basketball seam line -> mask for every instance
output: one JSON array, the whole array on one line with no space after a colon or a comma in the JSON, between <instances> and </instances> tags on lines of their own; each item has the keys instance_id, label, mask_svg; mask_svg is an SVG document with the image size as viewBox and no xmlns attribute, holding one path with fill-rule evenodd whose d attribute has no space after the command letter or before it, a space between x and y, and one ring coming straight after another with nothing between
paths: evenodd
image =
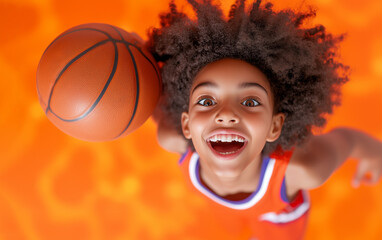
<instances>
[{"instance_id":1,"label":"basketball seam line","mask_svg":"<svg viewBox=\"0 0 382 240\"><path fill-rule=\"evenodd\" d=\"M140 47L139 48L136 44L127 42L124 38L120 31L114 26L112 25L110 25L118 34L121 38L123 40L116 40L117 42L121 42L129 46L131 45L132 46L136 48L146 59L151 64L154 69L157 76L158 81L159 79L160 92L161 94L161 83L160 78L161 80L160 74L159 74L157 69L154 64L143 52Z\"/></svg>"},{"instance_id":2,"label":"basketball seam line","mask_svg":"<svg viewBox=\"0 0 382 240\"><path fill-rule=\"evenodd\" d=\"M139 78L138 69L136 64L135 59L133 55L129 46L128 42L126 42L119 30L112 26L113 29L119 34L129 53L133 63L135 72L136 80L136 89L137 87L136 94L136 98L134 107L132 115L127 125L120 134L117 135L114 139L118 138L119 137L128 129L132 122L135 116L139 100L139 90L140 92L139 83Z\"/></svg>"},{"instance_id":3,"label":"basketball seam line","mask_svg":"<svg viewBox=\"0 0 382 240\"><path fill-rule=\"evenodd\" d=\"M103 96L110 83L111 80L114 75L116 70L116 66L118 62L118 53L116 43L111 39L107 39L93 45L79 54L68 63L62 70L56 79L56 80L51 90L50 95L48 101L48 105L46 110L46 114L47 114L49 110L54 115L61 120L67 122L72 122L80 120L88 115L96 106L99 102L100 100ZM100 94L95 101L88 111L87 111L79 117L74 119L65 119L59 116L50 108L50 104L52 96L55 86L62 75L66 69L68 69L71 65L72 64L81 57L93 49L106 43L108 42L112 42L114 46L115 53L113 67L112 71L109 76L108 80Z\"/></svg>"},{"instance_id":4,"label":"basketball seam line","mask_svg":"<svg viewBox=\"0 0 382 240\"><path fill-rule=\"evenodd\" d=\"M99 32L107 36L109 38L102 41L108 40L115 40L106 32L98 29L92 28L81 28L70 31L68 31L60 35L50 43L43 53L42 56L46 53L46 51L50 48L53 43L65 36L71 33L84 30L85 31L87 30ZM41 95L38 85L38 77L37 75L36 80L37 92L40 97ZM47 105L47 110L46 108L45 113L47 113L49 109L49 105L42 100L42 98L40 98L41 102L45 105ZM50 90L50 94L51 93L54 86L56 82L55 82ZM48 104L50 100L51 99L48 99ZM104 25L109 25L107 24L106 24ZM39 65L38 68L39 70ZM109 26L111 26L110 24ZM56 79L57 81L57 78Z\"/></svg>"}]
</instances>

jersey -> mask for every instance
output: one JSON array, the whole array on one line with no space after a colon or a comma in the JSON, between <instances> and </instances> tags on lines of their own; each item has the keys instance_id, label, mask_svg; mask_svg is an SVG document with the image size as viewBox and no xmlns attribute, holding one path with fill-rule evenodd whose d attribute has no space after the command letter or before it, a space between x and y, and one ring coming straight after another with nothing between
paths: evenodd
<instances>
[{"instance_id":1,"label":"jersey","mask_svg":"<svg viewBox=\"0 0 382 240\"><path fill-rule=\"evenodd\" d=\"M179 165L191 190L201 194L208 204L208 210L213 212L216 217L216 221L232 236L241 236L234 239L267 240L279 239L288 240L303 239L310 207L310 203L308 194L305 190L300 190L295 198L290 202L287 197L285 183L285 172L291 156L291 152L281 155L274 154L269 157L264 158L261 164L261 172L257 190L244 199L236 201L228 200L214 193L202 180L200 176L200 168L199 157L197 153L189 150L179 159ZM250 232L243 235L243 231Z\"/></svg>"}]
</instances>

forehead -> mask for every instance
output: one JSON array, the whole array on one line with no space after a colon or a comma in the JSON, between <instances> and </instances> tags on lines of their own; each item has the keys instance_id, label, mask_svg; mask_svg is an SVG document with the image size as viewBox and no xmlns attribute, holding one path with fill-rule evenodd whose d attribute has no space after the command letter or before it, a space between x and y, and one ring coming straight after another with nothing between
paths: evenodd
<instances>
[{"instance_id":1,"label":"forehead","mask_svg":"<svg viewBox=\"0 0 382 240\"><path fill-rule=\"evenodd\" d=\"M211 63L205 66L196 76L191 87L191 92L193 92L194 88L200 86L204 82L209 82L215 84L218 88L219 86L226 87L231 87L238 88L246 83L255 83L264 88L266 92L271 93L270 85L268 80L266 76L256 67L244 61L236 59L224 59ZM212 86L211 84L207 84L203 86Z\"/></svg>"}]
</instances>

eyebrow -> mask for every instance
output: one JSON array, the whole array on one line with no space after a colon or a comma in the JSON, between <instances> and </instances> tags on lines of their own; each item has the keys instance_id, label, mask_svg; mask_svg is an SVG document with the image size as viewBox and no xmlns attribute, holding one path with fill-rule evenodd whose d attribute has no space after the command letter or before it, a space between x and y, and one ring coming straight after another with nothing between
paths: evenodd
<instances>
[{"instance_id":1,"label":"eyebrow","mask_svg":"<svg viewBox=\"0 0 382 240\"><path fill-rule=\"evenodd\" d=\"M200 84L196 85L194 89L193 89L191 94L198 88L204 86L212 87L214 88L218 88L218 85L212 82L206 81L207 82L198 83Z\"/></svg>"},{"instance_id":2,"label":"eyebrow","mask_svg":"<svg viewBox=\"0 0 382 240\"><path fill-rule=\"evenodd\" d=\"M257 87L261 89L268 95L268 91L261 85L257 83L253 82L243 82L245 83L241 83L239 86L239 88L246 88L253 87Z\"/></svg>"},{"instance_id":3,"label":"eyebrow","mask_svg":"<svg viewBox=\"0 0 382 240\"><path fill-rule=\"evenodd\" d=\"M256 87L262 89L268 96L268 91L261 85L257 83L253 82L244 82L239 85L239 88L245 88ZM207 82L203 82L195 86L194 90L193 88L191 95L197 88L204 86L216 88L218 88L218 86L217 84L212 82L206 81Z\"/></svg>"}]
</instances>

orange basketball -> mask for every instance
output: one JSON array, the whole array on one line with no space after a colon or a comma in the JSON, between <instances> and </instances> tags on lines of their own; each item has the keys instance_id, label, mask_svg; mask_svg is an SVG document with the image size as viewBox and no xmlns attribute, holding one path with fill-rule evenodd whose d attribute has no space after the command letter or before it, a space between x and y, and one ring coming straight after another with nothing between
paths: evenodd
<instances>
[{"instance_id":1,"label":"orange basketball","mask_svg":"<svg viewBox=\"0 0 382 240\"><path fill-rule=\"evenodd\" d=\"M57 37L47 48L41 58L37 71L37 90L40 103L50 121L62 131L76 138L89 141L104 141L116 139L132 132L144 123L152 113L159 99L162 85L158 68L154 59L144 46L142 41L135 35L127 32L120 28L111 25L98 23L93 23L76 26L66 31Z\"/></svg>"}]
</instances>

